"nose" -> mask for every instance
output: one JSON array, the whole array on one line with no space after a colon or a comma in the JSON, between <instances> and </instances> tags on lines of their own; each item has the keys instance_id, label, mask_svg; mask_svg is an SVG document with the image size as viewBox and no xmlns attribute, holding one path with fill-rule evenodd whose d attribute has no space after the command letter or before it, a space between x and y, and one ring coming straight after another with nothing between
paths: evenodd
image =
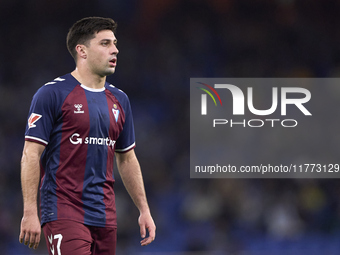
<instances>
[{"instance_id":1,"label":"nose","mask_svg":"<svg viewBox=\"0 0 340 255\"><path fill-rule=\"evenodd\" d=\"M120 52L119 51L116 45L114 44L113 44L111 52L112 55L116 55Z\"/></svg>"}]
</instances>

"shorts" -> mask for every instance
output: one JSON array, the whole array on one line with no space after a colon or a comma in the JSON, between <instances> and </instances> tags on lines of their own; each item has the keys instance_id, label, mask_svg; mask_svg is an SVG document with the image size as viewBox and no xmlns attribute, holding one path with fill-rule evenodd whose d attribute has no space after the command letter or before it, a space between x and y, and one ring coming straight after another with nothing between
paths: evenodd
<instances>
[{"instance_id":1,"label":"shorts","mask_svg":"<svg viewBox=\"0 0 340 255\"><path fill-rule=\"evenodd\" d=\"M117 235L117 227L98 227L90 226L69 220L58 220L46 223L42 226L49 254L52 255L70 255L68 254L77 255L115 255Z\"/></svg>"}]
</instances>

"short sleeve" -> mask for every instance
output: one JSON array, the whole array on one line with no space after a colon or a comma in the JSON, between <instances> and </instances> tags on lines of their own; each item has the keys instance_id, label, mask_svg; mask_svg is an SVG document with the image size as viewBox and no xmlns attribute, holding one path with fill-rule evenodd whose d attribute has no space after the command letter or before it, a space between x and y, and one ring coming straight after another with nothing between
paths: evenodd
<instances>
[{"instance_id":1,"label":"short sleeve","mask_svg":"<svg viewBox=\"0 0 340 255\"><path fill-rule=\"evenodd\" d=\"M134 126L132 112L129 100L127 96L123 91L122 94L124 100L119 100L119 97L118 99L124 110L125 116L125 123L124 121L123 129L116 142L116 146L115 151L118 152L126 152L134 148L135 146L135 139Z\"/></svg>"},{"instance_id":2,"label":"short sleeve","mask_svg":"<svg viewBox=\"0 0 340 255\"><path fill-rule=\"evenodd\" d=\"M51 90L49 86L42 86L36 93L33 97L29 111L28 120L26 125L25 138L26 141L31 141L39 143L46 146L49 143L51 131L52 131L55 120L56 112L56 103L55 94L53 90Z\"/></svg>"}]
</instances>

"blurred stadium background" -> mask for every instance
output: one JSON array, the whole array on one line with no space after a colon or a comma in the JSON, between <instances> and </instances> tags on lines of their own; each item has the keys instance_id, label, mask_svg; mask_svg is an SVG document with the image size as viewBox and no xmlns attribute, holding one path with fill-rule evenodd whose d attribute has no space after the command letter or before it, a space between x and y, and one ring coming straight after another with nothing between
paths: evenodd
<instances>
[{"instance_id":1,"label":"blurred stadium background","mask_svg":"<svg viewBox=\"0 0 340 255\"><path fill-rule=\"evenodd\" d=\"M35 91L46 82L73 70L74 63L66 48L65 40L68 29L76 20L88 16L100 16L111 17L119 23L117 33L119 53L117 72L108 80L126 92L130 98L135 121L137 145L136 149L143 171L148 198L157 227L157 238L149 247L139 248L139 229L137 223L138 212L121 183L118 174L115 169L118 219L118 245L117 254L193 254L267 255L294 254L340 254L340 187L338 179L328 180L287 179L267 180L263 179L253 180L230 179L216 180L194 180L189 178L189 77L338 77L340 69L340 1L332 0L111 0L86 1L0 0L0 117L0 253L4 255L31 254L47 254L44 238L38 250L33 251L18 243L19 228L22 215L22 199L20 187L20 161L27 115L31 99ZM335 155L340 138L338 127L325 125L325 132L332 132L335 137L328 148L313 148L321 153ZM290 140L278 137L272 146L284 146ZM324 118L337 118L339 114L335 108L333 113ZM307 131L322 137L322 131L311 129ZM296 146L293 150L301 154L306 147ZM340 96L340 90L326 92L333 96ZM269 152L268 156L279 157ZM248 146L256 146L249 141ZM237 142L231 139L230 144Z\"/></svg>"}]
</instances>

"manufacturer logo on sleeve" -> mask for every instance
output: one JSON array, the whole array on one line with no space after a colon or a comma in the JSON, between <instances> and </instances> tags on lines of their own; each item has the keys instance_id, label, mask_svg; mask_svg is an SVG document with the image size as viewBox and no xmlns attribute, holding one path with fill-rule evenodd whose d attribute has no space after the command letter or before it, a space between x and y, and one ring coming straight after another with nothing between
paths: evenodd
<instances>
[{"instance_id":1,"label":"manufacturer logo on sleeve","mask_svg":"<svg viewBox=\"0 0 340 255\"><path fill-rule=\"evenodd\" d=\"M35 123L43 116L35 113L32 113L29 118L28 121L28 128L32 128L36 127Z\"/></svg>"}]
</instances>

